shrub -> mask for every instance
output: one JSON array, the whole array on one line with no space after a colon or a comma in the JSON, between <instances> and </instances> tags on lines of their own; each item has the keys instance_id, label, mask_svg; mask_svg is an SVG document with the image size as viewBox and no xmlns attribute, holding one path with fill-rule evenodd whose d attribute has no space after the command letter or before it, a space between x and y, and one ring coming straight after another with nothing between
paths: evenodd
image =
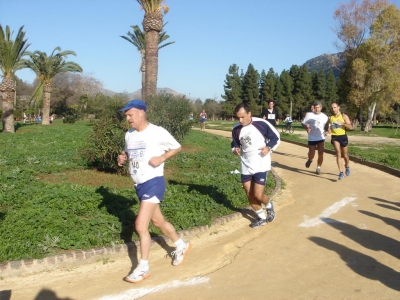
<instances>
[{"instance_id":1,"label":"shrub","mask_svg":"<svg viewBox=\"0 0 400 300\"><path fill-rule=\"evenodd\" d=\"M70 124L74 124L76 121L76 117L71 115L67 115L69 116L64 117L63 122L64 123Z\"/></svg>"},{"instance_id":2,"label":"shrub","mask_svg":"<svg viewBox=\"0 0 400 300\"><path fill-rule=\"evenodd\" d=\"M109 171L123 174L127 174L127 167L121 168L117 165L117 157L124 149L125 133L128 129L128 124L122 118L120 114L112 118L105 116L94 122L92 134L88 137L88 146L81 151L83 158L87 161L89 166Z\"/></svg>"},{"instance_id":3,"label":"shrub","mask_svg":"<svg viewBox=\"0 0 400 300\"><path fill-rule=\"evenodd\" d=\"M177 97L171 94L163 93L153 97L149 97L146 99L147 109L147 119L152 123L161 126L171 133L179 142L182 142L184 138L189 132L192 125L189 120L189 116L192 110L191 104L189 100L183 97Z\"/></svg>"}]
</instances>

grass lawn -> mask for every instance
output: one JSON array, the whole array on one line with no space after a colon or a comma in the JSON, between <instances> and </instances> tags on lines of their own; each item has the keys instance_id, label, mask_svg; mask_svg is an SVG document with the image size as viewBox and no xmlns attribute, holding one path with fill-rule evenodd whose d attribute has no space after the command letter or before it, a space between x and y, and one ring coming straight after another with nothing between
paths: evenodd
<instances>
[{"instance_id":1,"label":"grass lawn","mask_svg":"<svg viewBox=\"0 0 400 300\"><path fill-rule=\"evenodd\" d=\"M116 244L138 239L133 226L139 204L130 178L88 168L80 153L92 131L91 123L82 121L75 124L65 124L58 120L48 126L19 124L15 134L0 134L0 262L5 261L32 258L39 258L68 250L86 249ZM167 189L165 200L161 205L164 215L179 230L191 228L195 226L210 224L216 218L235 212L248 205L247 199L240 183L240 175L234 175L230 172L239 168L239 159L231 154L229 139L207 133L193 130L184 141L181 153L165 163L165 171L167 182ZM267 194L276 187L273 178L269 175L267 185ZM150 227L152 236L160 234L155 227Z\"/></svg>"}]
</instances>

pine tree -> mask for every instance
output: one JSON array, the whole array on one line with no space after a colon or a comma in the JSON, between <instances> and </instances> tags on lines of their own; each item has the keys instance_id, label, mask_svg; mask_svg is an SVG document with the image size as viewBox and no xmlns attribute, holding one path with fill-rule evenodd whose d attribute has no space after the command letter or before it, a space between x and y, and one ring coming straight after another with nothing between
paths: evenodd
<instances>
[{"instance_id":1,"label":"pine tree","mask_svg":"<svg viewBox=\"0 0 400 300\"><path fill-rule=\"evenodd\" d=\"M233 116L233 111L237 104L242 102L241 96L242 98L242 81L238 73L239 68L235 63L229 67L224 86L225 95L220 95L225 101L222 106L223 106L223 111L226 116Z\"/></svg>"},{"instance_id":2,"label":"pine tree","mask_svg":"<svg viewBox=\"0 0 400 300\"><path fill-rule=\"evenodd\" d=\"M242 84L243 96L243 101L248 103L250 107L251 111L255 112L256 111L260 111L260 109L258 103L260 102L259 95L259 89L260 77L259 73L255 70L252 64L249 64L248 68L245 75L244 76Z\"/></svg>"},{"instance_id":3,"label":"pine tree","mask_svg":"<svg viewBox=\"0 0 400 300\"><path fill-rule=\"evenodd\" d=\"M325 99L325 103L329 104L335 101L338 101L339 97L338 96L338 86L333 72L332 69L326 74L326 86Z\"/></svg>"}]
</instances>

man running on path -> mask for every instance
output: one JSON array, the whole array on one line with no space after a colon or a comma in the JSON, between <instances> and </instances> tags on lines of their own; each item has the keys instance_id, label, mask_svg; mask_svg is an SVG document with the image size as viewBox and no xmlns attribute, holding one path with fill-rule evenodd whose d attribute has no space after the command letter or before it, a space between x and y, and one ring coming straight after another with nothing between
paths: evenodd
<instances>
[{"instance_id":1,"label":"man running on path","mask_svg":"<svg viewBox=\"0 0 400 300\"><path fill-rule=\"evenodd\" d=\"M328 118L325 114L321 112L322 108L322 102L317 101L313 104L315 111L313 112L307 113L302 123L302 127L307 130L308 136L308 147L309 145L308 159L305 165L308 169L312 162L315 155L316 147L318 152L318 156L316 174L321 175L321 166L323 162L323 157L325 141L325 134L328 130Z\"/></svg>"},{"instance_id":2,"label":"man running on path","mask_svg":"<svg viewBox=\"0 0 400 300\"><path fill-rule=\"evenodd\" d=\"M277 148L280 142L280 137L279 133L272 124L260 118L252 117L250 109L247 103L242 103L236 106L234 112L239 122L232 130L232 144L231 144L233 155L240 156L241 162L241 181L245 190L247 197L252 208L258 216L256 220L250 225L254 229L273 221L275 217L273 204L264 193L265 186L267 179L268 173L271 169L271 152ZM265 216L262 205L264 203L267 216Z\"/></svg>"},{"instance_id":3,"label":"man running on path","mask_svg":"<svg viewBox=\"0 0 400 300\"><path fill-rule=\"evenodd\" d=\"M164 176L164 162L179 153L181 149L181 145L176 141L168 131L161 127L149 123L146 119L146 104L140 100L131 100L121 111L125 111L126 119L132 128L126 132L125 139L125 151L118 156L118 165L121 166L125 161L129 160L129 170L136 189L137 195L140 201L140 206L135 223L135 227L140 239L140 245L141 259L135 270L124 279L129 282L137 283L150 276L150 270L148 262L151 245L151 237L148 228L150 221L166 236L173 241L176 247L176 251L172 252L174 266L180 265L191 248L191 244L180 239L173 225L165 220L160 209L160 203L163 201L166 187Z\"/></svg>"}]
</instances>

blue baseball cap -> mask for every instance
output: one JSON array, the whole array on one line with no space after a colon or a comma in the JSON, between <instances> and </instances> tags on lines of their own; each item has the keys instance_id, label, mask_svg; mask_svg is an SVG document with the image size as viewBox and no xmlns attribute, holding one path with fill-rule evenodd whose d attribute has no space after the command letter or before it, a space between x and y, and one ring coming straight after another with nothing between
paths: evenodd
<instances>
[{"instance_id":1,"label":"blue baseball cap","mask_svg":"<svg viewBox=\"0 0 400 300\"><path fill-rule=\"evenodd\" d=\"M120 110L121 112L124 111L124 112L132 108L141 109L139 110L144 110L146 113L147 108L146 103L141 100L136 99L128 102L125 106L125 107Z\"/></svg>"}]
</instances>

